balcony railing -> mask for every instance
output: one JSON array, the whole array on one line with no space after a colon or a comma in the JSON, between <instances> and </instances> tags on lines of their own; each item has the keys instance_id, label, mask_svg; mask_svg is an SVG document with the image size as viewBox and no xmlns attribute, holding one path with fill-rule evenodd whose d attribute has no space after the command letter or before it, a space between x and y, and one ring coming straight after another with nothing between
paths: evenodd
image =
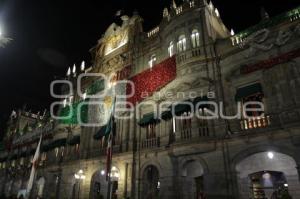
<instances>
[{"instance_id":1,"label":"balcony railing","mask_svg":"<svg viewBox=\"0 0 300 199\"><path fill-rule=\"evenodd\" d=\"M211 136L210 131L208 126L204 125L202 126L201 126L197 128L187 128L181 131L180 132L180 139L183 140L188 140L196 138L206 138Z\"/></svg>"},{"instance_id":2,"label":"balcony railing","mask_svg":"<svg viewBox=\"0 0 300 199\"><path fill-rule=\"evenodd\" d=\"M194 60L198 58L198 59L202 57L201 49L199 46L198 48L194 48L181 52L177 54L177 58L176 60L178 64L185 64L185 63L194 61L196 61Z\"/></svg>"},{"instance_id":3,"label":"balcony railing","mask_svg":"<svg viewBox=\"0 0 300 199\"><path fill-rule=\"evenodd\" d=\"M142 141L141 146L142 150L143 149L151 148L160 147L160 137L158 137L156 138L146 139Z\"/></svg>"},{"instance_id":4,"label":"balcony railing","mask_svg":"<svg viewBox=\"0 0 300 199\"><path fill-rule=\"evenodd\" d=\"M240 121L240 125L242 130L247 130L251 129L264 128L270 126L271 124L270 116L264 116L262 117L256 117L248 119L245 119Z\"/></svg>"},{"instance_id":5,"label":"balcony railing","mask_svg":"<svg viewBox=\"0 0 300 199\"><path fill-rule=\"evenodd\" d=\"M193 137L192 134L192 129L190 128L186 128L180 132L181 138L182 140L191 139Z\"/></svg>"}]
</instances>

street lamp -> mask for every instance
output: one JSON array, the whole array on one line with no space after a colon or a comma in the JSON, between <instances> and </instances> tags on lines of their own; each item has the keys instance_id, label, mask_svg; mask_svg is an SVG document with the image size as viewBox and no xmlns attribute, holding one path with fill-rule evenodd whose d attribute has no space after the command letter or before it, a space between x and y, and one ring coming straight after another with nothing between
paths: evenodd
<instances>
[{"instance_id":1,"label":"street lamp","mask_svg":"<svg viewBox=\"0 0 300 199\"><path fill-rule=\"evenodd\" d=\"M106 198L111 199L112 199L113 192L116 191L113 189L117 188L113 185L116 185L120 177L120 173L118 169L114 166L110 168L112 169L111 170L109 174L108 191L108 197Z\"/></svg>"},{"instance_id":2,"label":"street lamp","mask_svg":"<svg viewBox=\"0 0 300 199\"><path fill-rule=\"evenodd\" d=\"M78 172L74 174L74 176L78 184L78 199L80 198L80 185L81 183L80 182L84 180L86 177L83 172L83 170L79 170Z\"/></svg>"},{"instance_id":3,"label":"street lamp","mask_svg":"<svg viewBox=\"0 0 300 199\"><path fill-rule=\"evenodd\" d=\"M7 44L13 39L9 38L4 37L3 32L0 26L0 47L3 47L4 48L6 44Z\"/></svg>"}]
</instances>

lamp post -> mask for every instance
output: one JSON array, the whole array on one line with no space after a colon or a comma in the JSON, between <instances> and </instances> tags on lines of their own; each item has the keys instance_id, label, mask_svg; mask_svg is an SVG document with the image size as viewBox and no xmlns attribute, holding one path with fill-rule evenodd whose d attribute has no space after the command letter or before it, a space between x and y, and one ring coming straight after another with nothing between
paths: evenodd
<instances>
[{"instance_id":1,"label":"lamp post","mask_svg":"<svg viewBox=\"0 0 300 199\"><path fill-rule=\"evenodd\" d=\"M83 181L86 177L83 172L83 170L79 170L78 172L74 174L74 176L78 184L78 199L80 198L80 187L81 181Z\"/></svg>"},{"instance_id":2,"label":"lamp post","mask_svg":"<svg viewBox=\"0 0 300 199\"><path fill-rule=\"evenodd\" d=\"M112 197L114 186L113 186L116 181L117 183L120 177L120 173L118 169L114 166L111 169L111 171L109 175L110 180L109 181L109 195L108 195L109 197L107 198L112 199Z\"/></svg>"}]
</instances>

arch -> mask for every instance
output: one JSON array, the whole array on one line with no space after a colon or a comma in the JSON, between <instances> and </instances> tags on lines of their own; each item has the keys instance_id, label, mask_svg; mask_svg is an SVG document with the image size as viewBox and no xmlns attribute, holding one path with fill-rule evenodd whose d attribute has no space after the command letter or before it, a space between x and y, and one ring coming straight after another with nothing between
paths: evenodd
<instances>
[{"instance_id":1,"label":"arch","mask_svg":"<svg viewBox=\"0 0 300 199\"><path fill-rule=\"evenodd\" d=\"M203 159L198 155L191 155L187 156L184 156L179 159L179 168L182 169L187 162L192 161L196 161L200 163L202 167L203 171L203 173L209 173L209 169L207 164L205 160Z\"/></svg>"},{"instance_id":2,"label":"arch","mask_svg":"<svg viewBox=\"0 0 300 199\"><path fill-rule=\"evenodd\" d=\"M234 156L233 157L231 160L233 166L240 162L241 161L245 158L259 152L271 151L285 154L292 157L296 162L298 165L300 161L295 153L296 150L290 150L290 149L283 146L278 147L280 146L269 145L265 144L267 145L255 145L257 146L250 147L239 152ZM233 168L234 170L234 167Z\"/></svg>"},{"instance_id":3,"label":"arch","mask_svg":"<svg viewBox=\"0 0 300 199\"><path fill-rule=\"evenodd\" d=\"M105 172L104 174L102 170L96 170L93 174L91 178L90 189L90 199L96 199L101 197L102 195L105 199L107 197L107 193L108 183L106 180L106 177ZM72 188L75 189L77 188Z\"/></svg>"},{"instance_id":4,"label":"arch","mask_svg":"<svg viewBox=\"0 0 300 199\"><path fill-rule=\"evenodd\" d=\"M276 190L283 187L284 184L276 183L273 184L280 184L271 188L273 189L264 190L263 186L258 179L263 178L264 173L268 174L271 173L275 175L275 173L282 173L283 176L282 179L286 179L287 184L290 195L294 198L299 198L300 194L296 192L299 186L300 186L299 181L297 168L297 164L295 160L291 155L284 153L276 152L275 148L263 151L260 151L264 148L258 148L256 149L251 149L247 152L240 153L235 157L234 162L234 169L237 173L237 182L239 194L239 198L244 199L251 197L256 194L257 187L261 186L259 189L263 190L263 194L267 194L269 198ZM252 176L256 176L255 178Z\"/></svg>"},{"instance_id":5,"label":"arch","mask_svg":"<svg viewBox=\"0 0 300 199\"><path fill-rule=\"evenodd\" d=\"M37 195L38 197L43 198L44 189L46 181L44 177L40 177L37 182Z\"/></svg>"},{"instance_id":6,"label":"arch","mask_svg":"<svg viewBox=\"0 0 300 199\"><path fill-rule=\"evenodd\" d=\"M196 48L200 46L200 37L198 29L193 29L191 36L191 41L193 49L194 48Z\"/></svg>"},{"instance_id":7,"label":"arch","mask_svg":"<svg viewBox=\"0 0 300 199\"><path fill-rule=\"evenodd\" d=\"M164 172L162 171L166 169L163 169L161 165L158 161L154 160L148 160L150 161L146 161L143 165L142 163L141 170L142 171L144 171L146 168L147 167L150 165L151 165L155 166L158 170L160 174Z\"/></svg>"},{"instance_id":8,"label":"arch","mask_svg":"<svg viewBox=\"0 0 300 199\"><path fill-rule=\"evenodd\" d=\"M177 50L178 52L182 52L186 50L186 38L184 34L183 34L179 36L178 39L177 46Z\"/></svg>"},{"instance_id":9,"label":"arch","mask_svg":"<svg viewBox=\"0 0 300 199\"><path fill-rule=\"evenodd\" d=\"M191 160L189 161L187 161L184 165L182 169L181 176L185 177L189 177L194 178L201 176L204 174L204 170L202 166L199 161Z\"/></svg>"},{"instance_id":10,"label":"arch","mask_svg":"<svg viewBox=\"0 0 300 199\"><path fill-rule=\"evenodd\" d=\"M172 57L175 53L174 42L172 41L170 41L168 47L168 53L169 57Z\"/></svg>"},{"instance_id":11,"label":"arch","mask_svg":"<svg viewBox=\"0 0 300 199\"><path fill-rule=\"evenodd\" d=\"M204 193L204 175L208 170L207 166L204 160L203 160L199 157L195 155L196 156L184 157L179 161L179 175L181 186L181 198L185 199L194 198Z\"/></svg>"},{"instance_id":12,"label":"arch","mask_svg":"<svg viewBox=\"0 0 300 199\"><path fill-rule=\"evenodd\" d=\"M142 179L142 190L143 198L148 199L154 199L158 197L159 196L160 182L159 177L160 179L160 174L158 168L155 166L150 164L143 170Z\"/></svg>"}]
</instances>

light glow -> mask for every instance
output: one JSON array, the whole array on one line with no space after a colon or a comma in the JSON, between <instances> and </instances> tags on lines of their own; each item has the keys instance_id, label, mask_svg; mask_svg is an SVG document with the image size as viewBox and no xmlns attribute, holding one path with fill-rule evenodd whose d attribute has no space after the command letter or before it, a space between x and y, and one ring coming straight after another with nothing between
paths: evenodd
<instances>
[{"instance_id":1,"label":"light glow","mask_svg":"<svg viewBox=\"0 0 300 199\"><path fill-rule=\"evenodd\" d=\"M220 14L217 8L216 7L215 12L216 16L219 17L220 15Z\"/></svg>"},{"instance_id":2,"label":"light glow","mask_svg":"<svg viewBox=\"0 0 300 199\"><path fill-rule=\"evenodd\" d=\"M86 177L87 176L84 175L80 176L80 179L85 179Z\"/></svg>"},{"instance_id":3,"label":"light glow","mask_svg":"<svg viewBox=\"0 0 300 199\"><path fill-rule=\"evenodd\" d=\"M71 70L69 66L67 73L67 76L70 76L71 74Z\"/></svg>"},{"instance_id":4,"label":"light glow","mask_svg":"<svg viewBox=\"0 0 300 199\"><path fill-rule=\"evenodd\" d=\"M72 71L74 75L76 72L76 65L74 63L73 68L73 70Z\"/></svg>"},{"instance_id":5,"label":"light glow","mask_svg":"<svg viewBox=\"0 0 300 199\"><path fill-rule=\"evenodd\" d=\"M85 63L86 62L82 61L81 66L81 71L84 71L85 69Z\"/></svg>"},{"instance_id":6,"label":"light glow","mask_svg":"<svg viewBox=\"0 0 300 199\"><path fill-rule=\"evenodd\" d=\"M269 159L273 159L274 157L274 153L272 152L268 152L268 154L267 154Z\"/></svg>"},{"instance_id":7,"label":"light glow","mask_svg":"<svg viewBox=\"0 0 300 199\"><path fill-rule=\"evenodd\" d=\"M172 118L173 129L173 133L177 132L176 131L176 122L175 124L176 120L175 122L175 117Z\"/></svg>"},{"instance_id":8,"label":"light glow","mask_svg":"<svg viewBox=\"0 0 300 199\"><path fill-rule=\"evenodd\" d=\"M230 33L232 37L233 35L234 37L235 33L233 29L232 28Z\"/></svg>"}]
</instances>

